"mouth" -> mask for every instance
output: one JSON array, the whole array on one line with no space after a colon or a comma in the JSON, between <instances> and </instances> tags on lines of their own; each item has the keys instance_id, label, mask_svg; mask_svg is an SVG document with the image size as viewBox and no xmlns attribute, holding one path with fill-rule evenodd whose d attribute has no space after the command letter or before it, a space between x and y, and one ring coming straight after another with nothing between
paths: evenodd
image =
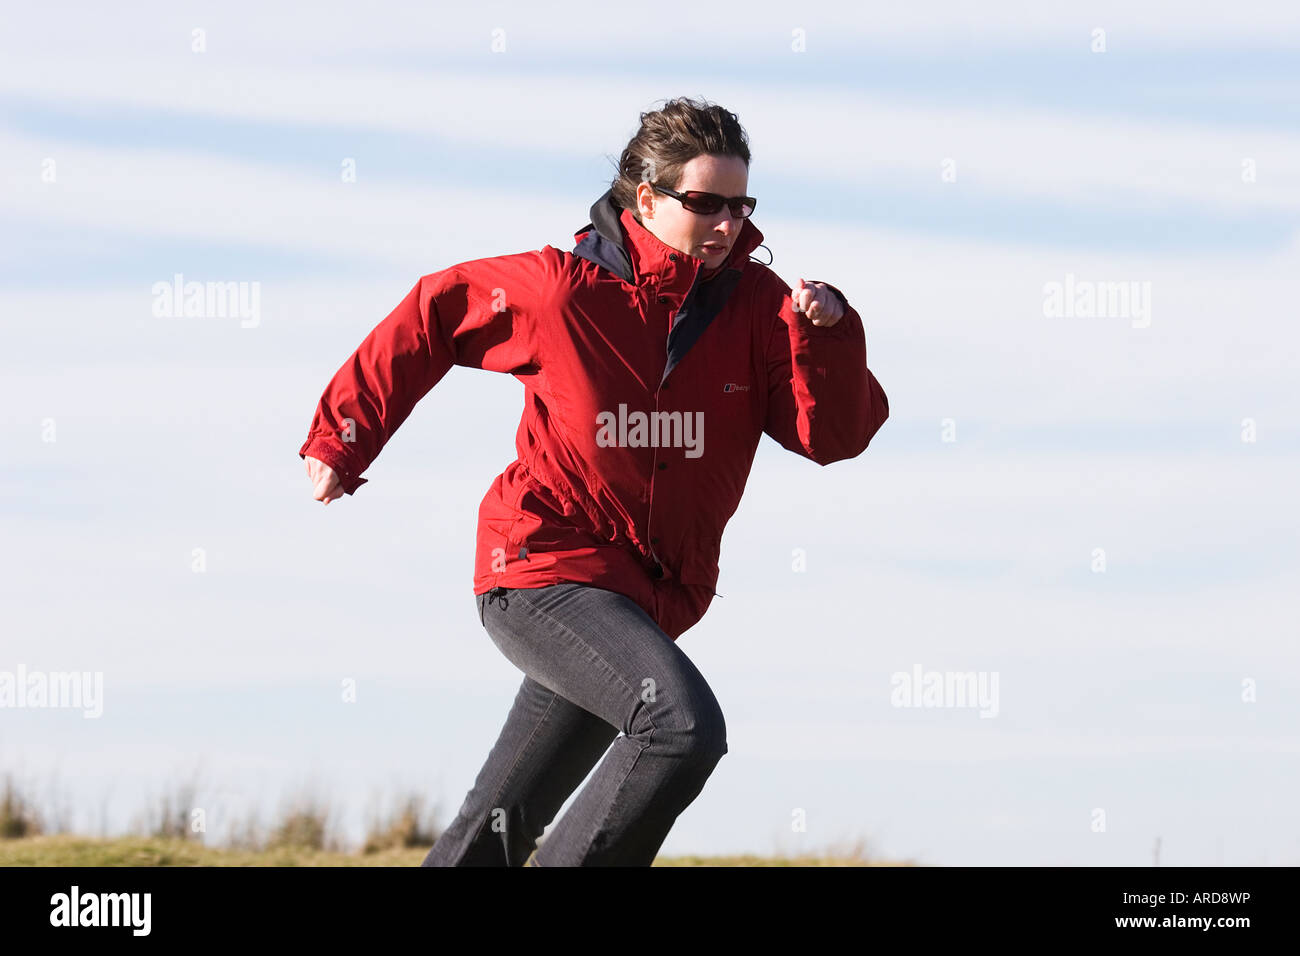
<instances>
[{"instance_id":1,"label":"mouth","mask_svg":"<svg viewBox=\"0 0 1300 956\"><path fill-rule=\"evenodd\" d=\"M702 245L702 247L708 255L713 255L726 252L729 247L714 243L707 243Z\"/></svg>"}]
</instances>

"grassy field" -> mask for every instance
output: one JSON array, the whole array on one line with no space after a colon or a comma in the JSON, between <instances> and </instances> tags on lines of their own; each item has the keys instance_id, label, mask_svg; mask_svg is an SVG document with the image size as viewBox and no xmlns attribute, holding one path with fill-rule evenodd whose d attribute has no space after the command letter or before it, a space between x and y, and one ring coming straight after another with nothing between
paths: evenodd
<instances>
[{"instance_id":1,"label":"grassy field","mask_svg":"<svg viewBox=\"0 0 1300 956\"><path fill-rule=\"evenodd\" d=\"M302 848L287 848L258 851L245 851L207 847L193 840L140 837L101 839L62 834L0 840L0 866L419 866L428 848L387 849L368 854L333 853ZM755 856L721 857L667 857L656 859L654 866L845 866L912 865L908 863L884 863L863 859L860 854L851 853L841 857L770 858Z\"/></svg>"},{"instance_id":2,"label":"grassy field","mask_svg":"<svg viewBox=\"0 0 1300 956\"><path fill-rule=\"evenodd\" d=\"M128 835L109 837L76 834L66 815L56 812L58 804L41 810L33 797L7 773L0 789L0 866L419 866L441 831L436 813L419 793L398 794L385 810L373 816L358 849L341 839L332 821L336 811L321 794L304 793L286 801L269 825L253 817L241 821L220 845L207 846L192 827L203 812L196 782L173 787L173 792L142 808ZM814 855L795 857L749 855L725 857L682 856L657 858L654 866L841 866L916 865L911 861L881 861L874 858L863 839L826 846Z\"/></svg>"}]
</instances>

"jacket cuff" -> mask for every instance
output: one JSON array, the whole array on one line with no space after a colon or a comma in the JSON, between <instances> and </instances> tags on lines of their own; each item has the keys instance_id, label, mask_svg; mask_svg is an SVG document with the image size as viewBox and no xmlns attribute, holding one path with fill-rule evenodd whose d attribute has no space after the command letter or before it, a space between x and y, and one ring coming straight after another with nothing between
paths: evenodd
<instances>
[{"instance_id":1,"label":"jacket cuff","mask_svg":"<svg viewBox=\"0 0 1300 956\"><path fill-rule=\"evenodd\" d=\"M312 437L305 441L299 452L300 460L310 456L323 462L338 474L340 486L346 494L352 495L362 484L367 483L368 479L360 477L360 472L365 469L343 450L340 442L330 438L320 437Z\"/></svg>"}]
</instances>

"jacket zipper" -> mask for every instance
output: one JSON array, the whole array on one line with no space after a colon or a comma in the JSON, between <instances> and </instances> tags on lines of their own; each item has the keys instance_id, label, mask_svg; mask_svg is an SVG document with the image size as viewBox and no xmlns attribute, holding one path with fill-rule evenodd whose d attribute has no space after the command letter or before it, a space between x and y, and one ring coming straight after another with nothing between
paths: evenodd
<instances>
[{"instance_id":1,"label":"jacket zipper","mask_svg":"<svg viewBox=\"0 0 1300 956\"><path fill-rule=\"evenodd\" d=\"M659 558L653 544L652 525L654 491L653 487L658 470L658 443L653 448L647 518L647 546L660 573L654 580L661 580L663 575L663 563ZM663 375L654 392L656 414L660 411L661 394L664 376ZM674 316L668 316L668 338L665 342L665 363L669 360L668 342L671 338ZM649 291L647 298L658 305L658 284L656 280Z\"/></svg>"},{"instance_id":2,"label":"jacket zipper","mask_svg":"<svg viewBox=\"0 0 1300 956\"><path fill-rule=\"evenodd\" d=\"M656 444L652 457L652 461L647 518L647 545L656 566L661 572L655 579L659 581L662 577L663 563L658 557L653 544L653 537L650 533L652 529L654 491L653 486L658 469L658 448ZM655 393L656 407L656 413L659 409L659 389L657 388Z\"/></svg>"},{"instance_id":3,"label":"jacket zipper","mask_svg":"<svg viewBox=\"0 0 1300 956\"><path fill-rule=\"evenodd\" d=\"M653 485L658 469L658 446L655 445L652 459L651 480L651 489L649 495L649 505L647 515L647 532L649 537L653 538L649 533L652 524L653 506ZM677 317L676 313L668 318L668 339L665 346L666 354L665 359L666 363L671 355L668 346ZM654 548L652 539L646 542L657 567L662 569L663 565ZM656 414L660 411L661 392L663 385L663 377L655 390ZM651 294L657 302L658 295L656 283ZM711 588L712 592L715 597L723 596Z\"/></svg>"}]
</instances>

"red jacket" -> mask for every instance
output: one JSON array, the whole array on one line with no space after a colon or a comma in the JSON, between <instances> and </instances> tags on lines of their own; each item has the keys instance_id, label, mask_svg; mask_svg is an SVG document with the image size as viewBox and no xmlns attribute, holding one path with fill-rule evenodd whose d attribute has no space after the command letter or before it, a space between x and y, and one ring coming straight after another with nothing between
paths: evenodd
<instances>
[{"instance_id":1,"label":"red jacket","mask_svg":"<svg viewBox=\"0 0 1300 956\"><path fill-rule=\"evenodd\" d=\"M745 220L725 264L705 277L700 259L674 251L613 203L608 191L591 207L591 222L577 232L572 253L552 248L467 261L422 277L398 306L370 332L325 388L299 457L315 456L335 470L348 495L368 480L360 477L421 398L455 365L513 374L525 387L525 406L516 437L518 457L496 478L480 503L473 588L476 595L495 587L537 587L564 581L592 584L631 597L674 641L701 618L715 596L722 531L739 503L762 434L822 465L860 455L888 417L888 398L867 365L864 323L836 288L846 314L832 327L819 327L792 309L789 285L750 255L764 237L751 220Z\"/></svg>"}]
</instances>

